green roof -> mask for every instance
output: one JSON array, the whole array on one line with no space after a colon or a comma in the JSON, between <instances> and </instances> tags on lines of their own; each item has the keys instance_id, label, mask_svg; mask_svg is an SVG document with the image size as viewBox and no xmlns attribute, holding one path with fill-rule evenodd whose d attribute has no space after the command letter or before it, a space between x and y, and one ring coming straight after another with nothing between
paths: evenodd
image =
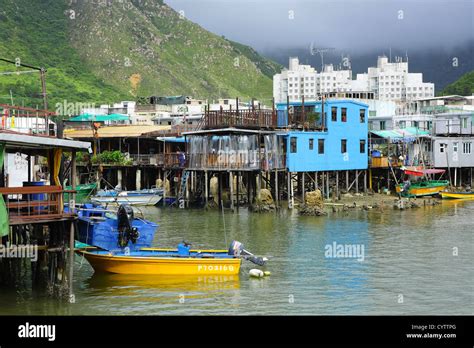
<instances>
[{"instance_id":1,"label":"green roof","mask_svg":"<svg viewBox=\"0 0 474 348\"><path fill-rule=\"evenodd\" d=\"M120 114L100 115L88 114L81 114L83 115L76 116L70 119L69 120L69 121L76 122L97 122L116 121L120 121L129 120L129 116L128 115Z\"/></svg>"}]
</instances>

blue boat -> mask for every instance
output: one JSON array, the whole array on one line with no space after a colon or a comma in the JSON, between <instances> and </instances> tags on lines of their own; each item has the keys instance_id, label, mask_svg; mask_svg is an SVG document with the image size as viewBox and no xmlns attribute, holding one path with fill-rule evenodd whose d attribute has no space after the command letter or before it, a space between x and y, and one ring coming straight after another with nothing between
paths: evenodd
<instances>
[{"instance_id":1,"label":"blue boat","mask_svg":"<svg viewBox=\"0 0 474 348\"><path fill-rule=\"evenodd\" d=\"M158 225L150 221L135 217L132 208L128 205L121 205L116 213L112 212L94 204L85 204L78 208L78 241L107 250L123 250L132 251L151 247Z\"/></svg>"}]
</instances>

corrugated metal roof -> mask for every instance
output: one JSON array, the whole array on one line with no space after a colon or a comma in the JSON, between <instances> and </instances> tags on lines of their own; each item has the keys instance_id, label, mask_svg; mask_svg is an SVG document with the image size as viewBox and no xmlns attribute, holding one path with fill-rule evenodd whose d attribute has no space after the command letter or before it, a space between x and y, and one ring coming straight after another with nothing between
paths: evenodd
<instances>
[{"instance_id":1,"label":"corrugated metal roof","mask_svg":"<svg viewBox=\"0 0 474 348\"><path fill-rule=\"evenodd\" d=\"M9 147L34 148L62 148L66 149L87 150L92 146L89 142L75 141L44 136L38 136L26 134L17 133L13 132L0 132L0 142L6 144L8 150Z\"/></svg>"},{"instance_id":2,"label":"corrugated metal roof","mask_svg":"<svg viewBox=\"0 0 474 348\"><path fill-rule=\"evenodd\" d=\"M103 127L99 128L98 133L98 137L102 138L135 137L142 136L148 133L169 130L172 128L168 125L124 125L122 126L113 126ZM93 138L93 133L92 129L68 129L64 131L64 136L75 139L84 138Z\"/></svg>"},{"instance_id":3,"label":"corrugated metal roof","mask_svg":"<svg viewBox=\"0 0 474 348\"><path fill-rule=\"evenodd\" d=\"M408 128L401 129L391 130L371 131L371 133L381 137L384 138L398 139L403 138L411 138L423 136L429 136L431 132L422 130L416 127L406 127Z\"/></svg>"},{"instance_id":4,"label":"corrugated metal roof","mask_svg":"<svg viewBox=\"0 0 474 348\"><path fill-rule=\"evenodd\" d=\"M77 122L97 122L116 121L120 121L129 120L129 116L128 115L120 114L98 115L92 114L83 114L69 119L68 121Z\"/></svg>"}]
</instances>

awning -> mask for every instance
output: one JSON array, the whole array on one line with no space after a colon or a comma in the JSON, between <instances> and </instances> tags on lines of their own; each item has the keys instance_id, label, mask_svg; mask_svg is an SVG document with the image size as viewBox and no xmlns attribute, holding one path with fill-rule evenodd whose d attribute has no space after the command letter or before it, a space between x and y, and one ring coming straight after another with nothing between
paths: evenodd
<instances>
[{"instance_id":1,"label":"awning","mask_svg":"<svg viewBox=\"0 0 474 348\"><path fill-rule=\"evenodd\" d=\"M440 174L445 172L445 170L443 169L423 169L420 167L402 167L401 169L403 170L405 174L415 176L424 176L428 174Z\"/></svg>"},{"instance_id":2,"label":"awning","mask_svg":"<svg viewBox=\"0 0 474 348\"><path fill-rule=\"evenodd\" d=\"M90 114L84 114L77 116L70 119L67 121L78 122L97 122L116 121L124 121L129 120L129 116L128 115L120 114L100 115Z\"/></svg>"},{"instance_id":3,"label":"awning","mask_svg":"<svg viewBox=\"0 0 474 348\"><path fill-rule=\"evenodd\" d=\"M157 140L165 142L176 143L184 143L186 142L185 137L157 137Z\"/></svg>"},{"instance_id":4,"label":"awning","mask_svg":"<svg viewBox=\"0 0 474 348\"><path fill-rule=\"evenodd\" d=\"M164 126L152 125L118 125L114 126L101 127L97 130L99 138L127 138L147 136L147 134L155 132L168 131L172 127L168 125ZM92 129L65 129L64 132L64 136L69 138L78 139L89 139L94 138L94 135Z\"/></svg>"},{"instance_id":5,"label":"awning","mask_svg":"<svg viewBox=\"0 0 474 348\"><path fill-rule=\"evenodd\" d=\"M380 137L394 141L403 141L408 142L413 141L420 137L427 137L431 135L429 131L422 130L416 127L406 127L408 128L390 130L370 131L373 134Z\"/></svg>"}]
</instances>

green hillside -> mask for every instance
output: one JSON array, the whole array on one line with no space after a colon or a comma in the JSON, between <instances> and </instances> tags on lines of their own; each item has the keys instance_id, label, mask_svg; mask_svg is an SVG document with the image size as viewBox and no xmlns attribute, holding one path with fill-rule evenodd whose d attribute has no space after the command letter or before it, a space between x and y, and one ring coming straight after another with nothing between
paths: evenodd
<instances>
[{"instance_id":1,"label":"green hillside","mask_svg":"<svg viewBox=\"0 0 474 348\"><path fill-rule=\"evenodd\" d=\"M474 94L474 71L464 74L461 78L445 87L445 88L441 93L441 95L459 95L468 96Z\"/></svg>"},{"instance_id":2,"label":"green hillside","mask_svg":"<svg viewBox=\"0 0 474 348\"><path fill-rule=\"evenodd\" d=\"M241 97L271 98L272 92L271 76L280 70L281 66L259 55L251 48L225 39L209 32L183 17L161 1L129 0L118 1L16 0L0 0L0 57L13 60L19 57L24 64L47 67L47 87L50 109L54 109L54 104L67 102L92 102L97 104L151 95L190 95L198 98ZM41 105L39 73L17 75L0 75L0 103L10 103L10 91L16 104ZM0 71L29 70L0 62Z\"/></svg>"}]
</instances>

